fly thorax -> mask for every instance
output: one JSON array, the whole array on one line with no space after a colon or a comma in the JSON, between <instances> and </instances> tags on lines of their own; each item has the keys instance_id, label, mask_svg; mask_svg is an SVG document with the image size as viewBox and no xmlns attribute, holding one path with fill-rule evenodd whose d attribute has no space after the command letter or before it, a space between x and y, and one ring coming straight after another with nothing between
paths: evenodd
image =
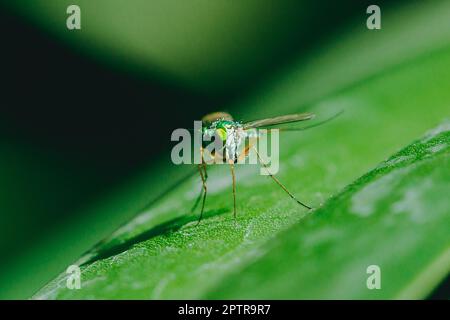
<instances>
[{"instance_id":1,"label":"fly thorax","mask_svg":"<svg viewBox=\"0 0 450 320\"><path fill-rule=\"evenodd\" d=\"M234 126L227 129L227 136L225 148L226 148L226 156L227 160L232 160L230 161L236 162L245 144L245 139L246 135L244 130L239 126Z\"/></svg>"}]
</instances>

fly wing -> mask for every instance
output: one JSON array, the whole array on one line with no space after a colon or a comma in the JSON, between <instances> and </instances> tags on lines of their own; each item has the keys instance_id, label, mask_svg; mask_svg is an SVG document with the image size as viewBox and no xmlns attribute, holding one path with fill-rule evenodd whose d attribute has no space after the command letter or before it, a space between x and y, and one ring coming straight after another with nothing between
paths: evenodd
<instances>
[{"instance_id":1,"label":"fly wing","mask_svg":"<svg viewBox=\"0 0 450 320\"><path fill-rule=\"evenodd\" d=\"M342 114L343 114L344 110L341 110L341 111L326 119L307 126L302 127L298 128L293 127L295 128L290 127L286 128L277 128L278 130L283 131L302 131L316 127L320 126L329 122L333 120Z\"/></svg>"},{"instance_id":2,"label":"fly wing","mask_svg":"<svg viewBox=\"0 0 450 320\"><path fill-rule=\"evenodd\" d=\"M243 129L258 128L288 123L303 121L312 119L315 115L311 113L300 113L296 114L293 114L275 117L248 122L243 124Z\"/></svg>"}]
</instances>

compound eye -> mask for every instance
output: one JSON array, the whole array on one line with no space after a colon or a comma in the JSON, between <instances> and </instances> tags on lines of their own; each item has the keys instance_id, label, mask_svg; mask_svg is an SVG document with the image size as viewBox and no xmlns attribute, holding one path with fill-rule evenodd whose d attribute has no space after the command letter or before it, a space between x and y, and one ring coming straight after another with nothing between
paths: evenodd
<instances>
[{"instance_id":1,"label":"compound eye","mask_svg":"<svg viewBox=\"0 0 450 320\"><path fill-rule=\"evenodd\" d=\"M220 138L222 141L226 141L227 135L226 130L225 130L221 128L217 129L216 128L216 133Z\"/></svg>"}]
</instances>

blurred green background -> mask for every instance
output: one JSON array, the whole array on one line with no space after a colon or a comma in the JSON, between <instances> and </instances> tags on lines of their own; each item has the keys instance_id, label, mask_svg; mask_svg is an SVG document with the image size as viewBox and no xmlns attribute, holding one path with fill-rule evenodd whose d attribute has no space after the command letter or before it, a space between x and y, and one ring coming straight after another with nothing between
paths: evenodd
<instances>
[{"instance_id":1,"label":"blurred green background","mask_svg":"<svg viewBox=\"0 0 450 320\"><path fill-rule=\"evenodd\" d=\"M279 114L295 105L305 105L318 98L351 86L384 70L404 64L424 54L440 50L449 45L449 29L435 15L449 10L444 1L431 1L425 5L422 1L377 1L382 10L382 31L369 31L366 27L368 1L215 1L121 1L117 0L75 1L18 0L13 2L2 1L0 20L3 35L1 56L2 72L0 127L0 284L0 298L28 298L68 264L133 216L140 207L155 197L182 173L175 170L164 172L164 162L170 146L168 137L174 128L188 126L206 112L226 109L238 115L249 112L242 107L248 99L264 101L266 110L251 110L254 115ZM278 101L276 79L291 69L301 70L300 76L287 81L299 93L283 99L283 105L271 105L271 101ZM66 9L71 3L81 6L82 30L70 31L66 28ZM109 215L95 213L95 207L112 205ZM125 189L128 195L120 198ZM263 93L271 89L271 96Z\"/></svg>"}]
</instances>

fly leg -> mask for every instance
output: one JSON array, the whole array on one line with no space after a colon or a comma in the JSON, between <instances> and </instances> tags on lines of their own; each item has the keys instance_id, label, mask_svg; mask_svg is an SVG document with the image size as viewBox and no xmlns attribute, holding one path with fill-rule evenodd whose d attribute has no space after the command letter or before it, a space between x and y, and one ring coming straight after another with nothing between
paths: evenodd
<instances>
[{"instance_id":1,"label":"fly leg","mask_svg":"<svg viewBox=\"0 0 450 320\"><path fill-rule=\"evenodd\" d=\"M201 211L197 225L199 224L203 216L203 215L205 204L207 193L207 184L206 186L207 175L206 164L203 157L203 152L202 154L202 164L198 164L198 168L202 182L202 190L200 195L196 202L196 203L195 207L198 203L202 194L203 194Z\"/></svg>"},{"instance_id":2,"label":"fly leg","mask_svg":"<svg viewBox=\"0 0 450 320\"><path fill-rule=\"evenodd\" d=\"M264 163L255 147L254 150L256 153L260 163L262 164L268 174L284 191L294 200L300 205L306 208L311 210L313 208L305 204L296 198L275 176L273 176L268 168L267 164Z\"/></svg>"},{"instance_id":3,"label":"fly leg","mask_svg":"<svg viewBox=\"0 0 450 320\"><path fill-rule=\"evenodd\" d=\"M233 208L234 218L236 221L236 183L235 176L234 163L230 161L230 166L232 177L232 183L233 201Z\"/></svg>"},{"instance_id":4,"label":"fly leg","mask_svg":"<svg viewBox=\"0 0 450 320\"><path fill-rule=\"evenodd\" d=\"M190 212L193 213L196 209L202 198L203 193L205 189L205 188L204 184L205 184L208 177L206 169L206 162L204 161L203 152L203 148L201 148L200 151L201 155L202 163L198 165L199 172L202 179L202 186L199 194ZM202 174L203 172L203 176L202 178Z\"/></svg>"},{"instance_id":5,"label":"fly leg","mask_svg":"<svg viewBox=\"0 0 450 320\"><path fill-rule=\"evenodd\" d=\"M192 214L195 211L198 206L198 204L199 204L203 194L204 188L203 190L203 186L202 185L199 195L197 197L195 202L193 206L190 211ZM199 164L198 166L200 166ZM200 168L199 170L201 170Z\"/></svg>"}]
</instances>

